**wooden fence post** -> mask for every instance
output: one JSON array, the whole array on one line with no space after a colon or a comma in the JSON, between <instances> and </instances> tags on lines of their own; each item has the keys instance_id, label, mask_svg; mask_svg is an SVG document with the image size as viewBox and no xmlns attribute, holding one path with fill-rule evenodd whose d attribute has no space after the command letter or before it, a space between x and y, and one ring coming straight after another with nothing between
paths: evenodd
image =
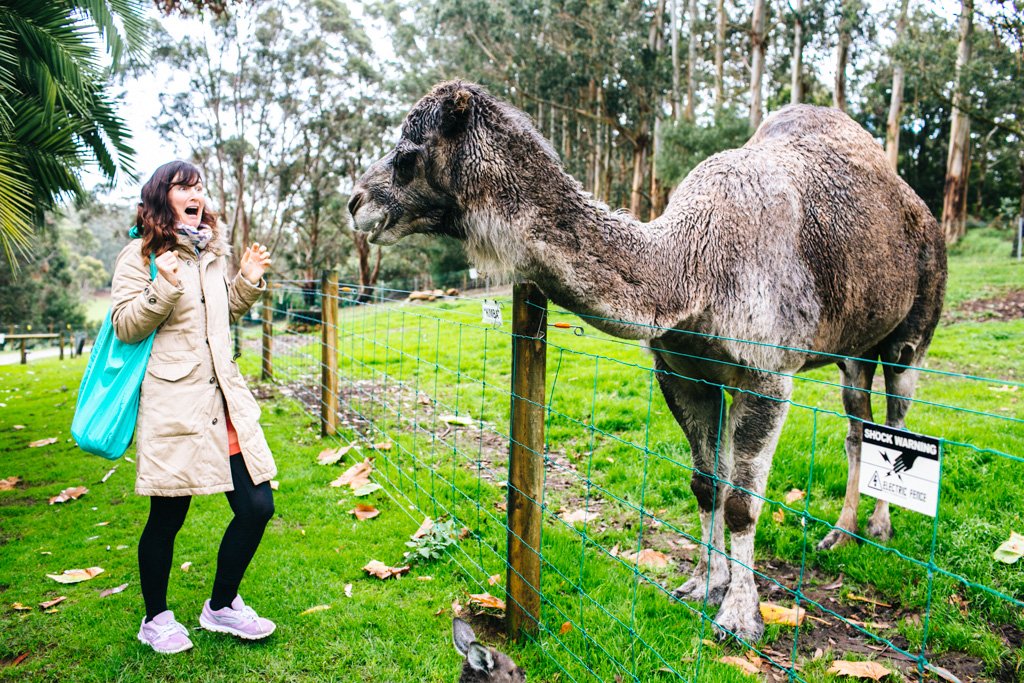
<instances>
[{"instance_id":1,"label":"wooden fence post","mask_svg":"<svg viewBox=\"0 0 1024 683\"><path fill-rule=\"evenodd\" d=\"M512 390L510 428L510 448L507 510L508 514L507 622L508 636L518 639L523 632L536 633L540 614L540 542L542 518L541 504L544 474L544 450L547 299L534 283L517 283L513 291Z\"/></svg>"},{"instance_id":2,"label":"wooden fence post","mask_svg":"<svg viewBox=\"0 0 1024 683\"><path fill-rule=\"evenodd\" d=\"M272 380L273 376L272 351L273 319L273 297L271 281L265 275L266 283L266 288L263 294L261 310L262 318L262 358L261 379L265 381Z\"/></svg>"},{"instance_id":3,"label":"wooden fence post","mask_svg":"<svg viewBox=\"0 0 1024 683\"><path fill-rule=\"evenodd\" d=\"M322 370L321 385L321 435L335 435L337 430L338 396L337 350L338 278L336 272L324 270L321 277L321 366Z\"/></svg>"}]
</instances>

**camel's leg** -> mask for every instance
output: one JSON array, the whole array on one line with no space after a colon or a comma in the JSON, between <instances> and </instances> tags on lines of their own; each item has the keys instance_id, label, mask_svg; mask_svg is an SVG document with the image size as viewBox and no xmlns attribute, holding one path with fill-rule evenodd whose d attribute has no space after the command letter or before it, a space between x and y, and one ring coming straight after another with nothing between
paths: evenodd
<instances>
[{"instance_id":1,"label":"camel's leg","mask_svg":"<svg viewBox=\"0 0 1024 683\"><path fill-rule=\"evenodd\" d=\"M731 533L731 579L729 587L715 621L720 637L733 635L747 642L758 641L763 634L764 626L760 613L758 595L753 573L755 528L762 507L766 484L774 453L789 406L788 399L792 390L792 379L774 376L761 378L756 387L758 394L740 393L735 396L729 416L729 429L734 465L731 487L726 489L725 520Z\"/></svg>"},{"instance_id":2,"label":"camel's leg","mask_svg":"<svg viewBox=\"0 0 1024 683\"><path fill-rule=\"evenodd\" d=\"M905 429L905 418L911 404L911 398L915 390L919 371L914 369L895 368L886 364L883 368L887 397L886 425L898 429ZM869 534L884 541L891 539L892 533L888 502L878 499L873 513L869 520L867 530ZM908 364L907 354L903 354L905 359L893 359L892 362ZM919 358L914 357L915 364ZM888 360L884 355L882 360Z\"/></svg>"},{"instance_id":3,"label":"camel's leg","mask_svg":"<svg viewBox=\"0 0 1024 683\"><path fill-rule=\"evenodd\" d=\"M817 546L822 550L837 547L851 541L858 528L857 514L860 498L859 488L861 449L864 421L872 422L871 396L870 391L877 363L873 361L860 361L848 359L838 364L841 370L842 396L844 407L850 419L845 445L848 461L848 474L846 492L843 507L835 526Z\"/></svg>"},{"instance_id":4,"label":"camel's leg","mask_svg":"<svg viewBox=\"0 0 1024 683\"><path fill-rule=\"evenodd\" d=\"M719 440L719 425L723 423L724 399L720 388L682 379L664 372L666 368L659 358L655 358L659 382L669 408L686 435L691 447L694 466L691 487L698 501L702 532L702 547L697 551L698 562L690 578L672 593L678 599L719 604L723 599L730 578L724 543L723 498L724 481L728 479L729 465L727 445ZM716 481L715 472L716 460L718 464Z\"/></svg>"}]
</instances>

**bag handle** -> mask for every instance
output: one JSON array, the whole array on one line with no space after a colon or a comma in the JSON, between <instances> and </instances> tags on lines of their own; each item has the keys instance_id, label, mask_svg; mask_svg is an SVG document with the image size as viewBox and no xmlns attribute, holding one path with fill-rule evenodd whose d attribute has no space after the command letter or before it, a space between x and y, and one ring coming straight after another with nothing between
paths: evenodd
<instances>
[{"instance_id":1,"label":"bag handle","mask_svg":"<svg viewBox=\"0 0 1024 683\"><path fill-rule=\"evenodd\" d=\"M137 239L141 238L141 228L137 224L130 227L127 235L132 239ZM157 275L157 269L155 265L155 256L151 251L150 258L150 272L151 280L155 280Z\"/></svg>"}]
</instances>

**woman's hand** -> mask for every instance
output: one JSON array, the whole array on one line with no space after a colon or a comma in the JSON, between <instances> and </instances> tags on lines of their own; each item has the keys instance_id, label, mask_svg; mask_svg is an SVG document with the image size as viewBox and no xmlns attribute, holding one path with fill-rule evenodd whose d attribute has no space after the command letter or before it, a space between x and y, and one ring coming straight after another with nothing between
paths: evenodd
<instances>
[{"instance_id":1,"label":"woman's hand","mask_svg":"<svg viewBox=\"0 0 1024 683\"><path fill-rule=\"evenodd\" d=\"M155 258L155 264L160 275L171 284L176 287L179 287L178 272L178 258L176 252L172 250L163 253Z\"/></svg>"},{"instance_id":2,"label":"woman's hand","mask_svg":"<svg viewBox=\"0 0 1024 683\"><path fill-rule=\"evenodd\" d=\"M269 269L271 262L270 256L266 247L258 243L255 243L243 252L240 262L239 269L242 276L249 282L254 284L258 284L262 278L265 272Z\"/></svg>"}]
</instances>

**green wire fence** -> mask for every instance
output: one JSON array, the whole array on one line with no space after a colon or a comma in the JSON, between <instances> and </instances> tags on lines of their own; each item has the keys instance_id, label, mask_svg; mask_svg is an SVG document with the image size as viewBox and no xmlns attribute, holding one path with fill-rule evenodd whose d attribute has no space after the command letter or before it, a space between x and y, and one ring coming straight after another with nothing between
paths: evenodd
<instances>
[{"instance_id":1,"label":"green wire fence","mask_svg":"<svg viewBox=\"0 0 1024 683\"><path fill-rule=\"evenodd\" d=\"M760 642L720 641L713 622L718 608L708 601L686 602L672 596L697 561L724 552L702 541L690 478L694 471L687 443L656 388L658 371L642 346L598 333L567 312L551 310L532 285L519 284L515 300L494 296L505 320L501 325L482 322L480 298L454 295L431 301L407 301L409 291L341 284L328 274L319 282L281 281L268 290L261 309L263 373L320 419L325 435L374 460L375 477L411 516L452 520L465 534L447 553L474 590L495 591L490 576L504 575L509 632L534 644L547 656L552 679L577 681L750 680L729 656L738 654L772 680L831 680L834 660L875 660L913 680L1017 680L1024 638L1024 576L1018 567L993 561L992 552L1011 530L1024 528L1024 497L1005 482L1022 481L1024 421L1015 400L1022 383L924 367L908 418L909 429L940 439L942 474L938 511L934 518L893 507L894 537L890 542L859 534L841 548L817 551L816 544L832 529L845 493L847 424L834 367L792 377L795 384L759 521L754 572L764 610L784 608L791 624L770 623ZM713 385L720 396L720 427L724 424L734 387ZM872 387L871 398L884 402L886 392Z\"/></svg>"}]
</instances>

